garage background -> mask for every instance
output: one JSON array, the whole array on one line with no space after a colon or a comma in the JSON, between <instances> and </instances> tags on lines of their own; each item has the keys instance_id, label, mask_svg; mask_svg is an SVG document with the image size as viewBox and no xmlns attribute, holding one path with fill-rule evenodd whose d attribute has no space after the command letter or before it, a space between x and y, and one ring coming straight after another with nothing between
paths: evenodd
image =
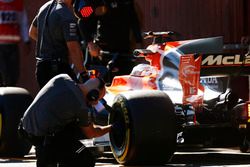
<instances>
[{"instance_id":1,"label":"garage background","mask_svg":"<svg viewBox=\"0 0 250 167\"><path fill-rule=\"evenodd\" d=\"M198 38L216 36L224 36L224 43L240 43L243 36L250 36L250 0L134 0L137 4L139 14L142 26L142 31L174 31L180 33L183 39ZM22 52L21 57L20 78L17 86L26 88L34 97L38 91L38 86L35 79L35 56L34 54L35 44L33 40L30 53L24 53L23 44L20 45L21 51ZM25 0L28 15L30 23L40 6L47 1L45 0ZM239 92L243 92L243 96L249 98L249 89L248 78L243 78L241 84L239 87Z\"/></svg>"}]
</instances>

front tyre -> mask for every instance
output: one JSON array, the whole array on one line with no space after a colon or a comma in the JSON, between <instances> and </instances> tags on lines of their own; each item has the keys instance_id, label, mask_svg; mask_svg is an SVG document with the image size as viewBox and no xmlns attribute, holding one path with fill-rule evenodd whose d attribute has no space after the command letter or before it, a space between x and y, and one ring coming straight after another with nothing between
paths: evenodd
<instances>
[{"instance_id":1,"label":"front tyre","mask_svg":"<svg viewBox=\"0 0 250 167\"><path fill-rule=\"evenodd\" d=\"M114 156L119 163L124 164L163 164L169 161L176 149L176 119L174 110L174 106L169 97L164 92L153 90L155 91L138 91L128 92L118 95L115 99L112 107L114 110L110 115L110 123L119 122L119 129L110 131L110 136L111 148Z\"/></svg>"}]
</instances>

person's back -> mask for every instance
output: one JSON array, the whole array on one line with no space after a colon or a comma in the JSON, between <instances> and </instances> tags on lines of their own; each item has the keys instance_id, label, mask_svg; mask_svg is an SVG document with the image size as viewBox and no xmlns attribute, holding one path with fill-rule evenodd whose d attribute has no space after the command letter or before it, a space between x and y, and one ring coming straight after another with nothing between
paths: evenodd
<instances>
[{"instance_id":1,"label":"person's back","mask_svg":"<svg viewBox=\"0 0 250 167\"><path fill-rule=\"evenodd\" d=\"M76 19L71 12L69 8L68 9L64 3L59 3L55 5L53 5L49 14L47 13L50 6L52 2L50 1L51 2L47 3L42 7L41 12L38 16L37 26L38 28L38 36L37 45L36 58L40 60L47 60L59 58L64 58L66 63L67 62L68 56L68 51L67 46L65 40L67 41L74 40L78 40L77 29L74 29L64 30L69 28L67 24L74 19L76 23L76 20ZM72 31L70 35L65 33L69 31L70 30ZM72 26L76 27L75 23L72 23ZM41 41L43 42L41 45Z\"/></svg>"},{"instance_id":2,"label":"person's back","mask_svg":"<svg viewBox=\"0 0 250 167\"><path fill-rule=\"evenodd\" d=\"M105 84L101 78L92 78L81 84L74 81L66 74L59 74L51 79L39 92L22 117L19 128L19 134L36 147L37 167L42 167L51 165L68 166L78 166L82 165L90 167L95 167L95 159L92 154L79 140L83 138L90 138L102 136L110 131L112 126L111 125L103 126L94 125L91 118L90 109L92 106L97 104L99 100L103 98L105 94Z\"/></svg>"},{"instance_id":3,"label":"person's back","mask_svg":"<svg viewBox=\"0 0 250 167\"><path fill-rule=\"evenodd\" d=\"M83 122L79 122L80 126L88 126L88 111L86 102L85 104L84 98L82 94L79 90L79 87L75 83L69 76L65 74L60 74L62 75L58 75L49 81L40 91L30 106L24 114L23 125L26 131L34 135L39 136L43 136L54 133L61 130L68 124L75 121L78 119ZM65 103L65 99L67 99L67 103Z\"/></svg>"}]
</instances>

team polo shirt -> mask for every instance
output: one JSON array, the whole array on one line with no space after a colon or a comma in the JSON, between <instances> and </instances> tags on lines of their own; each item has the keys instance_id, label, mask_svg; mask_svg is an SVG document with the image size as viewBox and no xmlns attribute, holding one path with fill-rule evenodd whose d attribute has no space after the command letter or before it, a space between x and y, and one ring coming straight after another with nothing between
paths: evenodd
<instances>
[{"instance_id":1,"label":"team polo shirt","mask_svg":"<svg viewBox=\"0 0 250 167\"><path fill-rule=\"evenodd\" d=\"M77 19L71 10L63 3L58 3L52 4L51 10L49 13L48 11L52 2L53 1L49 1L49 2L43 5L40 9L37 15L32 22L32 25L38 29L38 35L37 50L36 57L41 60L51 59L61 57L68 57L68 51L67 42L71 41L75 41L79 42L79 31L77 23ZM42 45L41 43L42 40Z\"/></svg>"},{"instance_id":2,"label":"team polo shirt","mask_svg":"<svg viewBox=\"0 0 250 167\"><path fill-rule=\"evenodd\" d=\"M26 131L36 136L42 136L57 132L63 129L65 126L74 121L78 122L79 126L89 126L88 111L87 105L85 99L80 89L76 83L66 74L60 74L51 79L46 85L42 88L26 111L23 118L23 126Z\"/></svg>"}]
</instances>

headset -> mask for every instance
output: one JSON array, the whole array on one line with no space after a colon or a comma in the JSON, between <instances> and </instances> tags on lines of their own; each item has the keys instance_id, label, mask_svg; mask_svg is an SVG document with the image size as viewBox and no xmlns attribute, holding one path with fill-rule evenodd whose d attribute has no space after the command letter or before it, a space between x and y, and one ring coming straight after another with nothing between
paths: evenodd
<instances>
[{"instance_id":1,"label":"headset","mask_svg":"<svg viewBox=\"0 0 250 167\"><path fill-rule=\"evenodd\" d=\"M76 16L81 19L83 18L87 18L94 13L93 5L93 1L91 4L91 0L73 0L72 2L73 8L73 10Z\"/></svg>"},{"instance_id":2,"label":"headset","mask_svg":"<svg viewBox=\"0 0 250 167\"><path fill-rule=\"evenodd\" d=\"M89 102L90 101L97 101L99 99L100 95L100 90L104 88L105 86L105 82L102 78L98 77L97 78L99 82L98 86L96 87L98 88L93 89L88 92L86 96Z\"/></svg>"},{"instance_id":3,"label":"headset","mask_svg":"<svg viewBox=\"0 0 250 167\"><path fill-rule=\"evenodd\" d=\"M102 6L106 4L105 0L73 0L72 2L73 10L76 16L81 19L85 19L89 17L94 14L95 14L96 10L99 6Z\"/></svg>"}]
</instances>

